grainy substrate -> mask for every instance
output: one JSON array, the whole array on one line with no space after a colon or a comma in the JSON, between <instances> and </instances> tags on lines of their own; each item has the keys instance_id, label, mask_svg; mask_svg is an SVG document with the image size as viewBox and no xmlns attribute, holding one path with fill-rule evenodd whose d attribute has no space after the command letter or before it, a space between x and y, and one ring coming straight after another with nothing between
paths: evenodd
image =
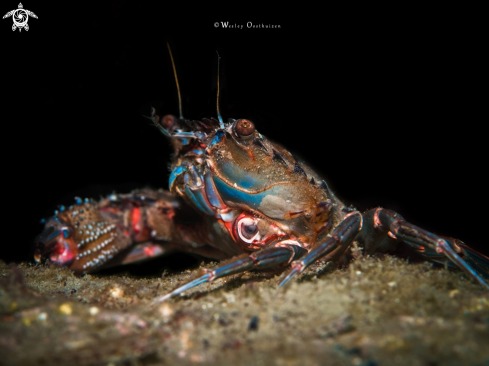
<instances>
[{"instance_id":1,"label":"grainy substrate","mask_svg":"<svg viewBox=\"0 0 489 366\"><path fill-rule=\"evenodd\" d=\"M277 287L277 278L265 273L245 273L200 286L181 297L150 307L152 300L187 280L197 269L158 278L133 278L125 276L88 275L76 278L69 270L24 264L10 266L0 262L0 364L9 365L191 365L408 365L489 365L489 297L482 287L470 281L462 273L432 268L430 264L409 264L392 256L384 259L361 258L344 270L327 269L318 264L284 290Z\"/></svg>"}]
</instances>

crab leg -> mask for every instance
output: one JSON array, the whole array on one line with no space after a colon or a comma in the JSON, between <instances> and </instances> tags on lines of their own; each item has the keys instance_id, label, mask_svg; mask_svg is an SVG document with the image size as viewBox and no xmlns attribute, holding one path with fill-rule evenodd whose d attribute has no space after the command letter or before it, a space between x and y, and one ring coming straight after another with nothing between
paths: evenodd
<instances>
[{"instance_id":1,"label":"crab leg","mask_svg":"<svg viewBox=\"0 0 489 366\"><path fill-rule=\"evenodd\" d=\"M155 300L155 303L162 302L166 300L203 283L212 281L222 277L254 269L262 269L288 263L295 258L300 256L304 253L304 249L297 245L289 244L284 244L280 242L273 247L266 248L258 251L250 255L243 255L236 257L212 270L204 270L202 275L177 288L171 292Z\"/></svg>"},{"instance_id":2,"label":"crab leg","mask_svg":"<svg viewBox=\"0 0 489 366\"><path fill-rule=\"evenodd\" d=\"M131 264L143 261L178 251L195 254L199 255L203 257L221 260L229 258L225 253L208 245L204 245L199 247L186 246L177 243L163 242L145 242L136 245L130 249L130 251L114 258L110 265L128 264Z\"/></svg>"},{"instance_id":3,"label":"crab leg","mask_svg":"<svg viewBox=\"0 0 489 366\"><path fill-rule=\"evenodd\" d=\"M312 249L308 254L301 259L291 263L291 269L284 277L279 286L283 286L298 274L304 271L310 264L323 257L335 250L334 256L340 256L348 247L362 227L362 216L357 210L347 215L344 219L334 230L328 240Z\"/></svg>"},{"instance_id":4,"label":"crab leg","mask_svg":"<svg viewBox=\"0 0 489 366\"><path fill-rule=\"evenodd\" d=\"M360 241L365 236L376 237L381 238L387 234L392 238L401 240L421 251L428 250L426 254L428 257L443 254L459 268L473 278L483 286L489 289L489 285L484 280L458 253L469 258L471 263L479 270L481 268L477 263L484 265L489 265L489 259L486 257L468 248L464 245L459 245L452 239L438 236L407 222L398 214L392 211L380 208L376 208L366 213L366 221L369 222L371 227L366 227L359 236ZM379 244L379 240L374 240L366 244L368 251L374 250L374 245Z\"/></svg>"},{"instance_id":5,"label":"crab leg","mask_svg":"<svg viewBox=\"0 0 489 366\"><path fill-rule=\"evenodd\" d=\"M462 248L463 256L467 263L477 270L484 278L489 279L489 258L486 256L478 252L457 240L458 239L450 239L455 240L457 245Z\"/></svg>"}]
</instances>

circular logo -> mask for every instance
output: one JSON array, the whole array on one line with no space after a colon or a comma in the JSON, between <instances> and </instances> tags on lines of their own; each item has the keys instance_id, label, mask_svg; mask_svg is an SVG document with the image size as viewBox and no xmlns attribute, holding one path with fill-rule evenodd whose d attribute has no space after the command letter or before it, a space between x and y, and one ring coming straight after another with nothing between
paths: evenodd
<instances>
[{"instance_id":1,"label":"circular logo","mask_svg":"<svg viewBox=\"0 0 489 366\"><path fill-rule=\"evenodd\" d=\"M18 27L24 27L27 23L28 19L28 15L26 11L23 9L17 9L12 15L14 24Z\"/></svg>"}]
</instances>

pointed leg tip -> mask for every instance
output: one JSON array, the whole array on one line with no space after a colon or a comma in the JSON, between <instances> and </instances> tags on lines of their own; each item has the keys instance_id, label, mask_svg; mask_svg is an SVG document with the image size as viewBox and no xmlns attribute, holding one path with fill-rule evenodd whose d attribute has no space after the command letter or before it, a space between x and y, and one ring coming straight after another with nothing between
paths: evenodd
<instances>
[{"instance_id":1,"label":"pointed leg tip","mask_svg":"<svg viewBox=\"0 0 489 366\"><path fill-rule=\"evenodd\" d=\"M484 287L489 291L489 286L484 280L465 260L461 258L449 244L445 239L439 239L438 242L441 254L443 253L462 270ZM438 253L438 247L437 250Z\"/></svg>"},{"instance_id":2,"label":"pointed leg tip","mask_svg":"<svg viewBox=\"0 0 489 366\"><path fill-rule=\"evenodd\" d=\"M152 302L151 307L155 305L163 302L167 300L172 297L173 293L169 293L165 295L158 298Z\"/></svg>"},{"instance_id":3,"label":"pointed leg tip","mask_svg":"<svg viewBox=\"0 0 489 366\"><path fill-rule=\"evenodd\" d=\"M479 283L488 291L489 291L489 284L481 278L480 277Z\"/></svg>"},{"instance_id":4,"label":"pointed leg tip","mask_svg":"<svg viewBox=\"0 0 489 366\"><path fill-rule=\"evenodd\" d=\"M280 282L279 287L283 287L289 283L292 278L296 277L296 275L300 273L302 269L300 266L295 266L285 275L284 279Z\"/></svg>"},{"instance_id":5,"label":"pointed leg tip","mask_svg":"<svg viewBox=\"0 0 489 366\"><path fill-rule=\"evenodd\" d=\"M152 302L155 304L163 302L167 300L172 297L176 296L192 288L210 280L211 276L210 272L205 274L175 289L169 293L160 297Z\"/></svg>"}]
</instances>

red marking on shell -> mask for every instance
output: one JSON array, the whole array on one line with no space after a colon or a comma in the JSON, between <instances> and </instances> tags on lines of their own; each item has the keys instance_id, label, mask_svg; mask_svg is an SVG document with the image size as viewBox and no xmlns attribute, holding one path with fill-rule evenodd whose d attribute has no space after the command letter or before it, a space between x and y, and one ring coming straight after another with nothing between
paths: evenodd
<instances>
[{"instance_id":1,"label":"red marking on shell","mask_svg":"<svg viewBox=\"0 0 489 366\"><path fill-rule=\"evenodd\" d=\"M140 224L139 225L140 219L140 210L138 207L134 207L132 211L132 224L134 232L137 234L141 231Z\"/></svg>"}]
</instances>

